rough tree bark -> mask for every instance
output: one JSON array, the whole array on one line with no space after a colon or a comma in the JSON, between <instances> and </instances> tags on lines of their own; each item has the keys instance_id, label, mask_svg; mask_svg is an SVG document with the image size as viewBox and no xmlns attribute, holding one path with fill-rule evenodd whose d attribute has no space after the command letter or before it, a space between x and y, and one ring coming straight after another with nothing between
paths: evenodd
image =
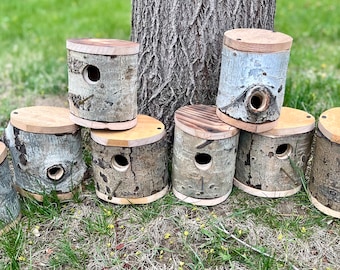
<instances>
[{"instance_id":1,"label":"rough tree bark","mask_svg":"<svg viewBox=\"0 0 340 270\"><path fill-rule=\"evenodd\" d=\"M206 0L188 1L176 0L172 1L156 0L133 0L131 40L141 44L140 49L138 75L138 100L139 112L155 117L160 120L166 125L168 132L168 138L171 138L174 125L173 117L175 112L179 107L189 104L215 104L219 78L223 33L227 30L237 28L254 28L273 29L276 3L270 0Z\"/></svg>"}]
</instances>

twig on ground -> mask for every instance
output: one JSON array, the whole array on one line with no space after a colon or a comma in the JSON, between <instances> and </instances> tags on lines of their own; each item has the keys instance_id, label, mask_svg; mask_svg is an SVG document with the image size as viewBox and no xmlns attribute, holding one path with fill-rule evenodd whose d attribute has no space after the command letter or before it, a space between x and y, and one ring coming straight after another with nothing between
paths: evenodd
<instances>
[{"instance_id":1,"label":"twig on ground","mask_svg":"<svg viewBox=\"0 0 340 270\"><path fill-rule=\"evenodd\" d=\"M223 224L219 223L219 227L217 226L215 227L219 230L230 236L232 238L244 246L245 246L250 249L256 252L269 258L274 259L274 257L267 253L245 242L237 237L233 234L226 230ZM300 270L296 266L289 262L288 262L293 269L296 270Z\"/></svg>"}]
</instances>

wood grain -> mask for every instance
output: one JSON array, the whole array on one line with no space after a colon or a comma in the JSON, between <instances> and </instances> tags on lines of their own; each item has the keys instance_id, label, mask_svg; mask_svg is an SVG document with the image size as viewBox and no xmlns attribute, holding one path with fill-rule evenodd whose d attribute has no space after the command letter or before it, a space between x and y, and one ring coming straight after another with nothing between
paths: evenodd
<instances>
[{"instance_id":1,"label":"wood grain","mask_svg":"<svg viewBox=\"0 0 340 270\"><path fill-rule=\"evenodd\" d=\"M112 146L133 147L148 144L150 144L159 140L165 136L165 128L163 123L156 119L152 117L145 115L137 115L137 125L133 128L129 130L120 131L100 130L91 130L91 138L98 143L102 145L108 146Z\"/></svg>"},{"instance_id":2,"label":"wood grain","mask_svg":"<svg viewBox=\"0 0 340 270\"><path fill-rule=\"evenodd\" d=\"M240 28L236 29L229 30L224 33L224 44L227 46L236 50L243 51L251 52L268 53L276 52L286 50L290 50L292 44L293 38L286 34L269 30L262 29L248 28Z\"/></svg>"},{"instance_id":3,"label":"wood grain","mask_svg":"<svg viewBox=\"0 0 340 270\"><path fill-rule=\"evenodd\" d=\"M17 109L11 112L10 119L10 123L15 127L23 131L35 133L48 134L55 134L74 133L80 128L76 125L69 119L69 110L65 108L48 106L33 106L31 107L26 107Z\"/></svg>"},{"instance_id":4,"label":"wood grain","mask_svg":"<svg viewBox=\"0 0 340 270\"><path fill-rule=\"evenodd\" d=\"M96 189L96 194L99 198L103 200L111 203L123 205L136 204L147 204L155 201L161 198L168 193L168 186L167 186L160 191L152 195L140 198L126 198L112 197L97 190Z\"/></svg>"},{"instance_id":5,"label":"wood grain","mask_svg":"<svg viewBox=\"0 0 340 270\"><path fill-rule=\"evenodd\" d=\"M219 119L216 114L216 110L215 106L201 105L189 105L179 108L175 113L175 125L182 129L184 131L191 135L204 139L210 140L214 140L228 138L238 134L239 130L236 128L227 124Z\"/></svg>"},{"instance_id":6,"label":"wood grain","mask_svg":"<svg viewBox=\"0 0 340 270\"><path fill-rule=\"evenodd\" d=\"M2 142L0 142L0 164L6 159L7 155L7 150L6 145Z\"/></svg>"},{"instance_id":7,"label":"wood grain","mask_svg":"<svg viewBox=\"0 0 340 270\"><path fill-rule=\"evenodd\" d=\"M70 50L85 53L100 55L125 55L138 54L139 50L139 45L138 43L125 40L111 39L106 39L84 38L79 39L68 39L66 42L66 48Z\"/></svg>"},{"instance_id":8,"label":"wood grain","mask_svg":"<svg viewBox=\"0 0 340 270\"><path fill-rule=\"evenodd\" d=\"M219 110L219 108L216 108L216 113L219 118L224 122L229 124L242 130L255 133L260 133L273 129L277 124L277 119L276 121L268 122L260 124L255 124L241 121L228 116Z\"/></svg>"},{"instance_id":9,"label":"wood grain","mask_svg":"<svg viewBox=\"0 0 340 270\"><path fill-rule=\"evenodd\" d=\"M315 129L315 117L310 114L304 111L298 109L287 107L282 107L276 126L272 129L268 131L261 133L262 135L271 137L282 136L286 136L295 134L299 134L309 132Z\"/></svg>"},{"instance_id":10,"label":"wood grain","mask_svg":"<svg viewBox=\"0 0 340 270\"><path fill-rule=\"evenodd\" d=\"M340 118L340 107L335 107L337 108L332 108L322 113L319 118L318 127L325 137L326 137L331 141L336 143L340 143L340 126L339 122Z\"/></svg>"},{"instance_id":11,"label":"wood grain","mask_svg":"<svg viewBox=\"0 0 340 270\"><path fill-rule=\"evenodd\" d=\"M127 130L132 128L136 126L137 122L137 118L134 119L129 121L119 122L113 123L103 122L93 121L81 118L76 116L71 113L70 113L69 117L72 122L80 126L89 128L94 129L103 129L116 130L114 131L121 130Z\"/></svg>"}]
</instances>

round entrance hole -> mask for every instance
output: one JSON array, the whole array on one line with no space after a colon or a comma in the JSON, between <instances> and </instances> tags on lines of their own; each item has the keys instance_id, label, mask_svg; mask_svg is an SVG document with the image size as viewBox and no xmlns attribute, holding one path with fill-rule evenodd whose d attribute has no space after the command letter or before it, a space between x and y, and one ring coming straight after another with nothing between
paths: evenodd
<instances>
[{"instance_id":1,"label":"round entrance hole","mask_svg":"<svg viewBox=\"0 0 340 270\"><path fill-rule=\"evenodd\" d=\"M86 66L83 72L83 76L86 82L87 82L92 84L98 82L100 78L100 72L98 68L97 67L92 65L87 65L89 66Z\"/></svg>"},{"instance_id":2,"label":"round entrance hole","mask_svg":"<svg viewBox=\"0 0 340 270\"><path fill-rule=\"evenodd\" d=\"M112 164L113 168L117 170L118 171L123 172L127 171L127 170L129 166L129 162L126 157L125 157L122 155L115 155L112 159Z\"/></svg>"},{"instance_id":3,"label":"round entrance hole","mask_svg":"<svg viewBox=\"0 0 340 270\"><path fill-rule=\"evenodd\" d=\"M266 87L262 86L256 86L254 87L248 91L246 99L246 104L250 112L255 113L260 113L265 111L268 109L270 101L270 95Z\"/></svg>"},{"instance_id":4,"label":"round entrance hole","mask_svg":"<svg viewBox=\"0 0 340 270\"><path fill-rule=\"evenodd\" d=\"M275 153L277 158L282 159L287 159L290 155L292 151L292 146L289 144L282 144L278 146Z\"/></svg>"},{"instance_id":5,"label":"round entrance hole","mask_svg":"<svg viewBox=\"0 0 340 270\"><path fill-rule=\"evenodd\" d=\"M198 169L203 170L207 170L211 167L212 163L212 159L211 155L210 155L206 153L197 153L195 157L195 165Z\"/></svg>"},{"instance_id":6,"label":"round entrance hole","mask_svg":"<svg viewBox=\"0 0 340 270\"><path fill-rule=\"evenodd\" d=\"M53 165L47 169L47 177L52 180L54 181L58 181L59 180L63 177L65 173L64 168L60 165Z\"/></svg>"}]
</instances>

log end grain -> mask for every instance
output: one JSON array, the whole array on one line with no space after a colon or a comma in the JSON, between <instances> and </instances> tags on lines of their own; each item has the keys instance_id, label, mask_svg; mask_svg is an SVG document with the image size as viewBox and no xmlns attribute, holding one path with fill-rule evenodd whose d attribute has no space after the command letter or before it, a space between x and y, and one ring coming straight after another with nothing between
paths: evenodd
<instances>
[{"instance_id":1,"label":"log end grain","mask_svg":"<svg viewBox=\"0 0 340 270\"><path fill-rule=\"evenodd\" d=\"M340 143L340 126L339 122L340 116L340 107L335 107L337 108L332 108L326 111L321 114L319 120L318 127L325 137L328 138L331 142Z\"/></svg>"},{"instance_id":2,"label":"log end grain","mask_svg":"<svg viewBox=\"0 0 340 270\"><path fill-rule=\"evenodd\" d=\"M200 105L189 105L179 108L175 113L175 122L176 126L180 128L187 133L193 136L209 140L223 139L231 137L239 133L239 130L236 128L227 124L219 119L216 114L216 106Z\"/></svg>"},{"instance_id":3,"label":"log end grain","mask_svg":"<svg viewBox=\"0 0 340 270\"><path fill-rule=\"evenodd\" d=\"M293 38L283 33L271 31L272 30L260 29L241 28L229 30L224 33L224 45L225 45L236 50L249 52L268 53L277 52L279 51L290 50L292 44Z\"/></svg>"},{"instance_id":4,"label":"log end grain","mask_svg":"<svg viewBox=\"0 0 340 270\"><path fill-rule=\"evenodd\" d=\"M60 107L44 106L33 106L31 107L26 107L17 109L12 111L10 117L10 121L11 125L19 129L27 132L43 134L64 134L68 133L71 134L76 132L80 127L76 125L69 119L69 110L65 108Z\"/></svg>"},{"instance_id":5,"label":"log end grain","mask_svg":"<svg viewBox=\"0 0 340 270\"><path fill-rule=\"evenodd\" d=\"M66 48L70 50L79 52L84 53L100 55L125 55L138 54L139 50L139 44L131 41L114 39L106 39L84 38L79 39L68 39L66 42Z\"/></svg>"},{"instance_id":6,"label":"log end grain","mask_svg":"<svg viewBox=\"0 0 340 270\"><path fill-rule=\"evenodd\" d=\"M159 140L165 136L165 127L163 123L156 119L152 117L145 115L137 115L137 125L133 128L129 130L120 131L100 130L91 130L91 138L96 142L102 145L107 146L132 147L150 144Z\"/></svg>"}]
</instances>

